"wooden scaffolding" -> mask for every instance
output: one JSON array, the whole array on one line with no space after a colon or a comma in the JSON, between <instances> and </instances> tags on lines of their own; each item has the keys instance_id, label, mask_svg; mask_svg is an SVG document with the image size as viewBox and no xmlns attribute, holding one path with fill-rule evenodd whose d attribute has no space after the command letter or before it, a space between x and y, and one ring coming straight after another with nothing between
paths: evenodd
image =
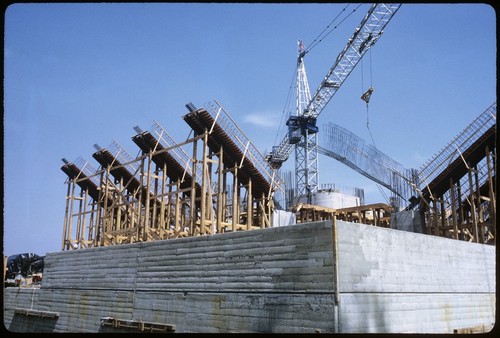
<instances>
[{"instance_id":1,"label":"wooden scaffolding","mask_svg":"<svg viewBox=\"0 0 500 338\"><path fill-rule=\"evenodd\" d=\"M314 205L299 203L291 209L293 213L295 213L297 223L304 223L321 221L334 219L355 223L360 223L389 228L390 226L390 215L394 208L389 205L381 203L363 205L336 209Z\"/></svg>"},{"instance_id":2,"label":"wooden scaffolding","mask_svg":"<svg viewBox=\"0 0 500 338\"><path fill-rule=\"evenodd\" d=\"M175 143L165 130L156 121L149 132L135 128L138 133L131 139L140 149L139 155L134 159L115 141L107 148L99 148L92 156L101 166L96 170L88 161L81 159L73 163L66 161L61 170L66 173L68 188L63 229L62 250L67 250L219 233L270 227L275 206L274 196L277 191L284 192L283 181L268 164L219 103L209 103L209 110L188 105L190 112L182 117L194 132L194 136L179 144Z\"/></svg>"},{"instance_id":3,"label":"wooden scaffolding","mask_svg":"<svg viewBox=\"0 0 500 338\"><path fill-rule=\"evenodd\" d=\"M496 101L446 146L442 149L420 169L419 176L421 187L418 191L420 203L419 208L421 216L424 221L424 232L428 234L481 243L494 244L496 233Z\"/></svg>"}]
</instances>

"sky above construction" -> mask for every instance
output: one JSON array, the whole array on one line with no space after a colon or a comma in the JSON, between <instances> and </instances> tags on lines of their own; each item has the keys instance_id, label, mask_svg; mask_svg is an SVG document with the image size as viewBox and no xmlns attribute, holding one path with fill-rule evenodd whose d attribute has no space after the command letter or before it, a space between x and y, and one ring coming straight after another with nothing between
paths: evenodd
<instances>
[{"instance_id":1,"label":"sky above construction","mask_svg":"<svg viewBox=\"0 0 500 338\"><path fill-rule=\"evenodd\" d=\"M188 112L184 105L191 102L199 108L216 99L235 120L246 135L264 155L284 137L286 120L290 112L294 113L294 102L289 100L297 58L297 41L301 39L308 48L323 31L320 41L304 58L310 89L314 92L368 10L369 4L289 4L145 3L45 4L27 3L10 5L5 12L4 51L4 188L3 241L5 255L32 252L40 255L60 251L67 193L66 176L61 170L62 158L72 161L82 157L99 167L92 157L95 143L106 148L114 139L134 157L140 151L130 138L135 135L134 125L146 130L156 121L179 143L190 137L190 129L181 117ZM375 46L369 50L318 118L318 127L331 122L346 128L406 167L418 169L496 100L496 18L494 9L486 4L403 4ZM364 188L366 203L388 203L389 192L334 159L319 157L319 184L334 183L339 186ZM371 85L374 89L368 108L360 97ZM293 153L283 168L293 170Z\"/></svg>"}]
</instances>

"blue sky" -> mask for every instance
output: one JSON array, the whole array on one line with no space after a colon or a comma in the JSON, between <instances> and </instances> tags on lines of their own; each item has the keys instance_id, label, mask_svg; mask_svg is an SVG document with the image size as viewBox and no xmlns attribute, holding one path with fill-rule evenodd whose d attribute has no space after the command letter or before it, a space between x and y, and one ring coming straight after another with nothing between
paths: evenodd
<instances>
[{"instance_id":1,"label":"blue sky","mask_svg":"<svg viewBox=\"0 0 500 338\"><path fill-rule=\"evenodd\" d=\"M191 102L200 107L216 98L263 154L283 137L283 115L296 63L297 40L302 39L307 47L346 5L340 4L220 4L215 3L85 4L27 4L12 4L5 12L4 63L4 255L31 252L41 255L61 250L67 176L60 170L63 156L72 162L81 156L92 162L93 143L105 147L115 140L134 156L139 150L131 140L136 125L147 130L156 119L179 143L187 138L190 130L181 117L188 112L184 105ZM369 107L369 125L376 147L408 168L418 168L496 100L496 16L493 8L485 4L404 4L386 28L382 37L352 73L319 117L318 125L331 122L341 125L371 143L365 104L359 97L370 84L375 88ZM311 92L315 90L370 6L364 4L307 55L305 61ZM335 183L348 187L364 187L366 203L385 202L376 184L334 160L320 157L320 183ZM293 157L283 167L293 169ZM351 4L345 12L350 12L357 4Z\"/></svg>"}]
</instances>

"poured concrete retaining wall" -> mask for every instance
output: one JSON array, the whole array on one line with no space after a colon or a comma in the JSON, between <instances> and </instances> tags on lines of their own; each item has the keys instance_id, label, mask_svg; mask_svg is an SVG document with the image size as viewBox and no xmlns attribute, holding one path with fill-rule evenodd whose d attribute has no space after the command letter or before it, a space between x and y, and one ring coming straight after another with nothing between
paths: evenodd
<instances>
[{"instance_id":1,"label":"poured concrete retaining wall","mask_svg":"<svg viewBox=\"0 0 500 338\"><path fill-rule=\"evenodd\" d=\"M438 237L364 225L338 222L339 232L339 261L341 302L340 306L341 332L451 332L455 329L471 327L482 324L492 324L495 320L495 288L496 284L495 261L495 247Z\"/></svg>"},{"instance_id":2,"label":"poured concrete retaining wall","mask_svg":"<svg viewBox=\"0 0 500 338\"><path fill-rule=\"evenodd\" d=\"M4 298L5 305L4 324L8 330L18 332L120 332L125 331L99 325L102 317L176 325L176 332L333 332L452 332L456 329L494 323L495 309L495 247L370 226L338 221L338 241L339 285L335 286L331 222L322 222L259 230L46 254L43 283L40 289L6 288ZM25 317L14 313L14 308L28 308L59 313L56 319ZM340 303L337 308L334 295L337 288Z\"/></svg>"}]
</instances>

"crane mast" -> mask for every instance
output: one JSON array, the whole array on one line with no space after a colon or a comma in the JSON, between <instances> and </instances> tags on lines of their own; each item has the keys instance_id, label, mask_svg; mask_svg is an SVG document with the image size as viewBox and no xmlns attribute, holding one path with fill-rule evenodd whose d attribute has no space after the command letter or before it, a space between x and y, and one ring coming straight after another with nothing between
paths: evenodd
<instances>
[{"instance_id":1,"label":"crane mast","mask_svg":"<svg viewBox=\"0 0 500 338\"><path fill-rule=\"evenodd\" d=\"M343 49L337 57L334 63L315 92L313 96L310 95L303 59L307 51L304 50L303 45L299 44L299 53L297 65L297 81L296 86L297 94L297 114L290 116L287 122L288 132L278 146L273 147L272 151L265 159L275 168L280 168L289 157L294 146L295 148L296 161L295 165L296 183L296 196L305 195L309 196L316 191L318 186L317 133L318 129L316 125L317 118L364 55L378 40L382 34L385 27L402 4L388 4L373 4Z\"/></svg>"},{"instance_id":2,"label":"crane mast","mask_svg":"<svg viewBox=\"0 0 500 338\"><path fill-rule=\"evenodd\" d=\"M296 115L289 118L287 124L292 133L290 136L290 143L297 144L303 140L300 146L295 146L295 157L296 191L307 195L308 203L311 203L312 194L318 185L318 162L317 133L316 120L314 117L304 118L303 113L311 101L311 96L304 63L303 58L305 51L302 41L299 41L297 68L296 89Z\"/></svg>"}]
</instances>

